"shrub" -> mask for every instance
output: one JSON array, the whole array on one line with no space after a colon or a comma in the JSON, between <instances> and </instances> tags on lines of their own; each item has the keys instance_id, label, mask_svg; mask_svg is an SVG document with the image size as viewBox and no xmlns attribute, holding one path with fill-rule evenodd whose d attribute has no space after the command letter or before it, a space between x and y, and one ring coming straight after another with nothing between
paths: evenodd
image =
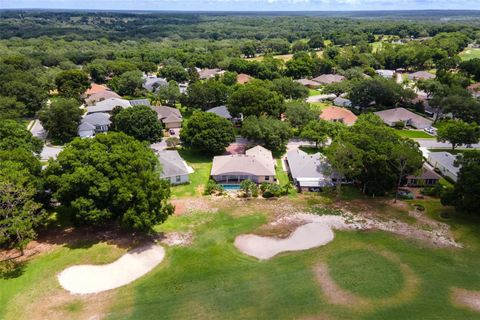
<instances>
[{"instance_id":1,"label":"shrub","mask_svg":"<svg viewBox=\"0 0 480 320\"><path fill-rule=\"evenodd\" d=\"M211 179L207 182L207 184L204 191L204 195L221 194L223 194L224 190L224 188L215 181Z\"/></svg>"}]
</instances>

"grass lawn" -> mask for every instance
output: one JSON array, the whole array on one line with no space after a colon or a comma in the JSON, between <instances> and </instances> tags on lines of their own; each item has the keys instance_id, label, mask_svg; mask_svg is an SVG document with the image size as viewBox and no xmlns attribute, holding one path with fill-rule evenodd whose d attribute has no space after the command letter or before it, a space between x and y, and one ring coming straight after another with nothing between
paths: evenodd
<instances>
[{"instance_id":1,"label":"grass lawn","mask_svg":"<svg viewBox=\"0 0 480 320\"><path fill-rule=\"evenodd\" d=\"M311 107L315 110L320 111L324 110L324 109L329 107L333 105L331 103L323 102L312 102L314 103L310 103Z\"/></svg>"},{"instance_id":2,"label":"grass lawn","mask_svg":"<svg viewBox=\"0 0 480 320\"><path fill-rule=\"evenodd\" d=\"M423 131L415 130L396 130L396 133L401 136L404 137L414 139L420 138L429 139L435 139L435 137Z\"/></svg>"},{"instance_id":3,"label":"grass lawn","mask_svg":"<svg viewBox=\"0 0 480 320\"><path fill-rule=\"evenodd\" d=\"M454 306L448 297L452 286L480 291L480 271L478 267L478 256L480 252L480 222L452 214L448 219L457 238L465 244L464 249L440 249L427 246L382 232L335 231L334 241L322 247L298 252L284 253L267 261L260 261L242 254L233 245L236 235L258 231L267 221L268 214L254 200L210 213L198 213L171 217L156 229L160 231L193 231L193 244L186 246L166 247L167 252L165 261L146 276L120 289L97 295L90 299L86 296L62 296L55 275L69 265L81 263L104 263L115 260L123 251L115 247L100 243L89 247L73 248L63 247L37 257L26 265L22 274L10 279L0 278L0 319L31 319L38 309L45 311L52 298L56 303L55 307L48 310L59 319L78 319L87 302L101 301L105 309L102 314L108 319L357 319L480 319L480 314ZM319 263L329 266L331 277L340 288L366 301L366 305L358 309L354 303L346 306L331 304L317 282L314 270ZM442 208L438 200L411 200L425 206L427 215L442 221L441 212L451 210Z\"/></svg>"},{"instance_id":4,"label":"grass lawn","mask_svg":"<svg viewBox=\"0 0 480 320\"><path fill-rule=\"evenodd\" d=\"M190 183L188 184L176 186L172 186L171 190L173 198L183 197L200 196L202 195L204 185L208 182L209 177L212 163L212 156L205 155L200 152L184 149L178 151L181 156L187 163L190 166L194 169L194 173L189 175Z\"/></svg>"},{"instance_id":5,"label":"grass lawn","mask_svg":"<svg viewBox=\"0 0 480 320\"><path fill-rule=\"evenodd\" d=\"M309 91L309 96L316 96L321 94L320 91L313 89L310 88Z\"/></svg>"},{"instance_id":6,"label":"grass lawn","mask_svg":"<svg viewBox=\"0 0 480 320\"><path fill-rule=\"evenodd\" d=\"M480 58L480 48L467 48L459 54L459 55L462 60L470 60L476 58Z\"/></svg>"}]
</instances>

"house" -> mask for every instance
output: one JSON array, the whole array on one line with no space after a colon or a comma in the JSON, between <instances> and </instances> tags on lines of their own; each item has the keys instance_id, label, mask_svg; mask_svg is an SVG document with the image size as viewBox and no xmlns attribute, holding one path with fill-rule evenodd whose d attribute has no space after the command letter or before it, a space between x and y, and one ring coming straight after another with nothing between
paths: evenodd
<instances>
[{"instance_id":1,"label":"house","mask_svg":"<svg viewBox=\"0 0 480 320\"><path fill-rule=\"evenodd\" d=\"M242 73L241 73L237 75L237 83L242 84L248 83L249 82L254 79L254 78L246 74Z\"/></svg>"},{"instance_id":2,"label":"house","mask_svg":"<svg viewBox=\"0 0 480 320\"><path fill-rule=\"evenodd\" d=\"M295 185L301 191L319 191L321 188L334 186L338 176L332 169L325 156L320 153L310 155L299 149L288 151L285 159L288 171Z\"/></svg>"},{"instance_id":3,"label":"house","mask_svg":"<svg viewBox=\"0 0 480 320\"><path fill-rule=\"evenodd\" d=\"M404 122L405 125L413 127L417 129L424 129L432 125L432 121L414 113L404 108L395 108L376 112L373 112L380 117L388 126L393 126L399 122Z\"/></svg>"},{"instance_id":4,"label":"house","mask_svg":"<svg viewBox=\"0 0 480 320\"><path fill-rule=\"evenodd\" d=\"M167 129L176 128L181 128L181 126L183 119L179 109L177 109L172 107L162 106L153 106L152 109L156 112L157 112L158 119L164 124Z\"/></svg>"},{"instance_id":5,"label":"house","mask_svg":"<svg viewBox=\"0 0 480 320\"><path fill-rule=\"evenodd\" d=\"M334 99L333 102L334 105L340 107L351 107L352 105L352 104L351 100L345 98L339 97L338 97Z\"/></svg>"},{"instance_id":6,"label":"house","mask_svg":"<svg viewBox=\"0 0 480 320\"><path fill-rule=\"evenodd\" d=\"M390 79L394 79L393 78L395 74L395 71L393 70L386 70L378 69L380 70L375 70L375 73L380 76L384 78Z\"/></svg>"},{"instance_id":7,"label":"house","mask_svg":"<svg viewBox=\"0 0 480 320\"><path fill-rule=\"evenodd\" d=\"M81 120L80 124L78 128L78 135L81 137L92 137L99 133L107 132L111 123L110 119L110 115L107 113L97 112L99 113L94 113L85 115Z\"/></svg>"},{"instance_id":8,"label":"house","mask_svg":"<svg viewBox=\"0 0 480 320\"><path fill-rule=\"evenodd\" d=\"M338 97L334 94L321 94L317 95L311 96L306 99L307 102L311 103L323 101L327 100L332 101Z\"/></svg>"},{"instance_id":9,"label":"house","mask_svg":"<svg viewBox=\"0 0 480 320\"><path fill-rule=\"evenodd\" d=\"M87 97L93 94L94 94L105 91L110 91L110 90L107 86L99 84L93 83L92 83L89 89L86 90L83 94L84 97Z\"/></svg>"},{"instance_id":10,"label":"house","mask_svg":"<svg viewBox=\"0 0 480 320\"><path fill-rule=\"evenodd\" d=\"M442 177L438 174L429 166L425 164L424 165L419 175L410 175L406 177L406 186L411 187L418 187L431 186L437 184Z\"/></svg>"},{"instance_id":11,"label":"house","mask_svg":"<svg viewBox=\"0 0 480 320\"><path fill-rule=\"evenodd\" d=\"M161 165L162 172L160 176L161 178L169 181L173 185L189 183L189 175L190 171L188 166L176 150L163 150L158 152L158 158Z\"/></svg>"},{"instance_id":12,"label":"house","mask_svg":"<svg viewBox=\"0 0 480 320\"><path fill-rule=\"evenodd\" d=\"M294 80L302 85L310 88L314 88L317 87L321 85L320 83L312 80L303 78L303 79Z\"/></svg>"},{"instance_id":13,"label":"house","mask_svg":"<svg viewBox=\"0 0 480 320\"><path fill-rule=\"evenodd\" d=\"M207 112L216 114L219 116L228 120L232 120L232 117L228 109L225 105L221 106L220 106L212 108L206 111Z\"/></svg>"},{"instance_id":14,"label":"house","mask_svg":"<svg viewBox=\"0 0 480 320\"><path fill-rule=\"evenodd\" d=\"M167 80L165 78L161 78L154 76L145 76L144 79L143 88L144 88L150 92L154 92L158 90L158 88L163 86L167 86L168 84Z\"/></svg>"},{"instance_id":15,"label":"house","mask_svg":"<svg viewBox=\"0 0 480 320\"><path fill-rule=\"evenodd\" d=\"M151 102L147 99L136 99L134 100L129 100L131 106L143 105L146 106L151 106L150 103Z\"/></svg>"},{"instance_id":16,"label":"house","mask_svg":"<svg viewBox=\"0 0 480 320\"><path fill-rule=\"evenodd\" d=\"M471 93L473 97L478 98L480 98L480 82L476 83L475 83L467 87L467 90Z\"/></svg>"},{"instance_id":17,"label":"house","mask_svg":"<svg viewBox=\"0 0 480 320\"><path fill-rule=\"evenodd\" d=\"M312 79L314 81L322 85L324 85L341 82L345 80L346 78L343 76L335 74L324 74Z\"/></svg>"},{"instance_id":18,"label":"house","mask_svg":"<svg viewBox=\"0 0 480 320\"><path fill-rule=\"evenodd\" d=\"M85 99L86 104L89 106L94 105L99 102L112 98L121 98L121 96L114 92L110 90L104 90L102 91L93 93L86 98Z\"/></svg>"},{"instance_id":19,"label":"house","mask_svg":"<svg viewBox=\"0 0 480 320\"><path fill-rule=\"evenodd\" d=\"M321 113L320 116L321 119L329 121L338 122L344 123L345 125L349 126L353 125L356 121L358 117L349 110L344 108L333 106L325 108Z\"/></svg>"},{"instance_id":20,"label":"house","mask_svg":"<svg viewBox=\"0 0 480 320\"><path fill-rule=\"evenodd\" d=\"M259 184L265 182L271 183L276 182L275 171L275 165L271 151L268 150L260 146L257 146L250 149L246 150L245 154L238 154L219 156L214 156L211 172L211 178L220 183L231 184L238 184L245 180L249 179L254 182Z\"/></svg>"},{"instance_id":21,"label":"house","mask_svg":"<svg viewBox=\"0 0 480 320\"><path fill-rule=\"evenodd\" d=\"M435 79L436 76L434 74L424 71L417 71L419 72L412 73L408 75L409 80L416 81L420 80Z\"/></svg>"},{"instance_id":22,"label":"house","mask_svg":"<svg viewBox=\"0 0 480 320\"><path fill-rule=\"evenodd\" d=\"M455 166L456 157L450 153L446 152L430 152L428 159L428 163L429 163L444 176L449 178L455 182L456 182L458 178L458 174L460 170L460 167Z\"/></svg>"},{"instance_id":23,"label":"house","mask_svg":"<svg viewBox=\"0 0 480 320\"><path fill-rule=\"evenodd\" d=\"M218 68L214 68L212 69L201 69L197 70L199 75L199 78L200 80L204 80L213 78L218 74L223 74L224 72L224 71Z\"/></svg>"},{"instance_id":24,"label":"house","mask_svg":"<svg viewBox=\"0 0 480 320\"><path fill-rule=\"evenodd\" d=\"M107 112L108 113L112 112L114 108L118 106L124 108L132 107L129 101L124 99L116 98L110 98L99 102L92 106L86 108L87 110L87 114L102 112L101 113Z\"/></svg>"},{"instance_id":25,"label":"house","mask_svg":"<svg viewBox=\"0 0 480 320\"><path fill-rule=\"evenodd\" d=\"M225 105L221 106L220 106L212 108L206 111L207 112L213 113L216 114L221 117L236 123L243 121L243 116L238 117L232 117L228 109Z\"/></svg>"}]
</instances>

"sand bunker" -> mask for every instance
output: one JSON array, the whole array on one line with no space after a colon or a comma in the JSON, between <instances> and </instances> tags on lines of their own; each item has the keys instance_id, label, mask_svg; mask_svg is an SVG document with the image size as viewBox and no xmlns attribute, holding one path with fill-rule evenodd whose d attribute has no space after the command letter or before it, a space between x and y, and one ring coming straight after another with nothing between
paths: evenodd
<instances>
[{"instance_id":1,"label":"sand bunker","mask_svg":"<svg viewBox=\"0 0 480 320\"><path fill-rule=\"evenodd\" d=\"M96 293L120 287L129 284L149 272L163 260L165 255L165 250L160 246L152 244L128 252L120 258L112 263L104 265L79 265L70 267L66 269L58 275L58 280L63 288L72 293L81 294Z\"/></svg>"},{"instance_id":2,"label":"sand bunker","mask_svg":"<svg viewBox=\"0 0 480 320\"><path fill-rule=\"evenodd\" d=\"M241 235L236 238L234 245L242 252L248 255L253 256L259 259L268 259L282 252L306 250L324 245L333 240L334 236L332 229L327 224L309 223L299 227L286 239L280 239L249 234L245 235Z\"/></svg>"},{"instance_id":3,"label":"sand bunker","mask_svg":"<svg viewBox=\"0 0 480 320\"><path fill-rule=\"evenodd\" d=\"M463 306L475 311L480 312L480 291L474 291L458 288L453 288L451 293L452 297L452 299L456 305Z\"/></svg>"}]
</instances>

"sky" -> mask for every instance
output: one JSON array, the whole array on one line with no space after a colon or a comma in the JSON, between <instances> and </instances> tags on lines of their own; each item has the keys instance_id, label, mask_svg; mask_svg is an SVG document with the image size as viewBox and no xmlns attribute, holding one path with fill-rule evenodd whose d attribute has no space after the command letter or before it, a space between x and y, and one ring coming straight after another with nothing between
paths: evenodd
<instances>
[{"instance_id":1,"label":"sky","mask_svg":"<svg viewBox=\"0 0 480 320\"><path fill-rule=\"evenodd\" d=\"M80 0L0 0L0 9L25 8L64 9L86 9L109 10L171 10L194 11L340 11L373 10L414 10L437 9L449 9L480 10L480 0Z\"/></svg>"}]
</instances>

